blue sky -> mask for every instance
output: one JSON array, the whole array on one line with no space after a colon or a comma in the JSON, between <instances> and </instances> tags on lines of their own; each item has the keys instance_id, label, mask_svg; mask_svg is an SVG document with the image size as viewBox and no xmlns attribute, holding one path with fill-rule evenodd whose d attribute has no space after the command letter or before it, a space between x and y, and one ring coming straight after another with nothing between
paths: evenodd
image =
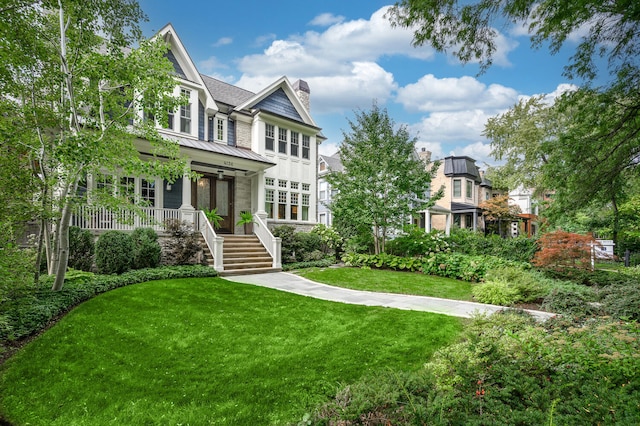
<instances>
[{"instance_id":1,"label":"blue sky","mask_svg":"<svg viewBox=\"0 0 640 426\"><path fill-rule=\"evenodd\" d=\"M392 27L383 16L389 1L317 0L300 1L284 0L243 2L138 0L150 21L143 24L144 35L149 37L168 23L172 23L200 72L252 91L258 91L285 74L292 83L300 78L310 83L312 116L328 138L320 147L320 154L333 154L349 127L347 119L354 119L354 110L368 110L374 100L387 110L397 124L405 124L418 141L417 147L430 149L438 159L451 154L473 156L480 166L498 164L490 156L490 144L481 134L487 118L505 111L523 97L545 94L553 97L573 83L561 75L571 53L572 40L564 51L552 56L546 48L531 49L528 37L522 28L509 25L499 29L500 35L494 64L485 74L478 76L477 64L462 65L450 56L435 53L429 46L417 48L411 47L412 31Z\"/></svg>"}]
</instances>

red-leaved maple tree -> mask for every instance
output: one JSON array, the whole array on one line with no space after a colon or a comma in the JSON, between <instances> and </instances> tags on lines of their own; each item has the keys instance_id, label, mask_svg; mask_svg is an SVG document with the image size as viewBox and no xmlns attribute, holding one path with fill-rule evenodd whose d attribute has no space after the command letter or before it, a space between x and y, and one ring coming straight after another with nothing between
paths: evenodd
<instances>
[{"instance_id":1,"label":"red-leaved maple tree","mask_svg":"<svg viewBox=\"0 0 640 426\"><path fill-rule=\"evenodd\" d=\"M585 235L570 233L562 230L558 230L553 232L547 233L541 236L538 242L540 249L535 255L532 263L539 267L559 269L569 267L581 269L591 269L592 248L600 244L590 235Z\"/></svg>"}]
</instances>

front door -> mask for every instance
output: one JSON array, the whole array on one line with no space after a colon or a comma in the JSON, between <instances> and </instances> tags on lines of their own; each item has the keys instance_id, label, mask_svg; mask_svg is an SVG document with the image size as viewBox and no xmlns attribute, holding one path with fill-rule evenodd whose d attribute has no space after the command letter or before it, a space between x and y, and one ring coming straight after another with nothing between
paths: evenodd
<instances>
[{"instance_id":1,"label":"front door","mask_svg":"<svg viewBox=\"0 0 640 426\"><path fill-rule=\"evenodd\" d=\"M233 186L234 182L233 177L226 177L220 180L214 175L203 174L202 177L193 183L192 192L192 204L197 210L201 210L217 208L217 212L223 219L220 228L215 232L226 233L233 233L234 225L233 220L234 216L233 211Z\"/></svg>"}]
</instances>

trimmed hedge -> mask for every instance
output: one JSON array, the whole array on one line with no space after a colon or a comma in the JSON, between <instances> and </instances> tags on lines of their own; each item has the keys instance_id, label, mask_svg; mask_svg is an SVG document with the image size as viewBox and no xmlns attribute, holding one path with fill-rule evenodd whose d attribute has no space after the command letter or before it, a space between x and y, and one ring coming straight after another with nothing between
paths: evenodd
<instances>
[{"instance_id":1,"label":"trimmed hedge","mask_svg":"<svg viewBox=\"0 0 640 426\"><path fill-rule=\"evenodd\" d=\"M45 328L50 321L67 312L75 306L99 294L128 285L155 280L196 277L214 277L219 274L212 268L201 266L173 266L168 267L130 271L119 275L96 275L85 273L69 272L70 278L65 280L65 287L60 291L50 291L53 276L43 277L34 291L21 297L5 301L0 309L0 316L3 320L0 325L0 345L27 337L36 333Z\"/></svg>"}]
</instances>

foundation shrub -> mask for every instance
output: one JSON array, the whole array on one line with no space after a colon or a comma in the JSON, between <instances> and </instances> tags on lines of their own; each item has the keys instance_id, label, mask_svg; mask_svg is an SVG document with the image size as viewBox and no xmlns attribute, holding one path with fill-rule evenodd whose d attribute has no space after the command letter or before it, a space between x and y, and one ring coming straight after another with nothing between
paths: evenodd
<instances>
[{"instance_id":1,"label":"foundation shrub","mask_svg":"<svg viewBox=\"0 0 640 426\"><path fill-rule=\"evenodd\" d=\"M91 271L94 265L95 243L94 237L90 231L82 229L78 227L72 226L69 229L69 255L68 266L74 269L84 271Z\"/></svg>"},{"instance_id":2,"label":"foundation shrub","mask_svg":"<svg viewBox=\"0 0 640 426\"><path fill-rule=\"evenodd\" d=\"M161 248L158 242L158 234L151 228L136 228L131 235L134 247L132 266L133 269L154 268L159 266L161 255Z\"/></svg>"},{"instance_id":3,"label":"foundation shrub","mask_svg":"<svg viewBox=\"0 0 640 426\"><path fill-rule=\"evenodd\" d=\"M96 265L99 273L104 274L120 274L129 270L131 267L134 250L133 242L129 234L119 231L108 231L100 236L96 244Z\"/></svg>"},{"instance_id":4,"label":"foundation shrub","mask_svg":"<svg viewBox=\"0 0 640 426\"><path fill-rule=\"evenodd\" d=\"M322 250L323 243L322 238L318 233L312 232L297 232L293 226L287 225L281 225L273 228L272 232L275 237L281 238L281 256L283 264L302 262L307 261L318 260L324 257Z\"/></svg>"}]
</instances>

